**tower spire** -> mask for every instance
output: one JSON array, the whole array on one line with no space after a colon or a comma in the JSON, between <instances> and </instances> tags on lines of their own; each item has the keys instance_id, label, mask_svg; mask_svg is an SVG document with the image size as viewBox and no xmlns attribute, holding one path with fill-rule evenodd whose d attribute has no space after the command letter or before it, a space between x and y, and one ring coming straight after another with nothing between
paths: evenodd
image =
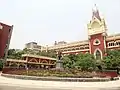
<instances>
[{"instance_id":1,"label":"tower spire","mask_svg":"<svg viewBox=\"0 0 120 90\"><path fill-rule=\"evenodd\" d=\"M97 6L95 3L93 10L92 8L92 14L93 12L92 17L93 18L95 17L99 20L101 20L99 13L99 9L98 11Z\"/></svg>"},{"instance_id":2,"label":"tower spire","mask_svg":"<svg viewBox=\"0 0 120 90\"><path fill-rule=\"evenodd\" d=\"M97 6L98 5L94 4L93 11L97 11L98 9L97 10Z\"/></svg>"}]
</instances>

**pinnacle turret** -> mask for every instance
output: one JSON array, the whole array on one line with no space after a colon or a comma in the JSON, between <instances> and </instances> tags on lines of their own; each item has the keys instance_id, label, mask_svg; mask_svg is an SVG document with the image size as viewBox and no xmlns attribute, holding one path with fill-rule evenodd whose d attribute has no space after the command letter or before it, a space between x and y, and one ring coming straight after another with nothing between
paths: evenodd
<instances>
[{"instance_id":1,"label":"pinnacle turret","mask_svg":"<svg viewBox=\"0 0 120 90\"><path fill-rule=\"evenodd\" d=\"M96 3L92 11L92 18L96 17L98 20L101 20L99 13L99 10L97 8Z\"/></svg>"}]
</instances>

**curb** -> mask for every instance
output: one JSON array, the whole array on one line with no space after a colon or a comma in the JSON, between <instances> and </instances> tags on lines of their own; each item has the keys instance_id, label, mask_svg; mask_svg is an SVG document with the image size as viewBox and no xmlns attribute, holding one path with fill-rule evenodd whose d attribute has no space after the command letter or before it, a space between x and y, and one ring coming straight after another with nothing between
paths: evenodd
<instances>
[{"instance_id":1,"label":"curb","mask_svg":"<svg viewBox=\"0 0 120 90\"><path fill-rule=\"evenodd\" d=\"M29 80L35 80L39 81L37 80L46 81L58 81L71 82L106 82L114 80L119 80L119 77L111 78L107 77L109 78L66 78L52 77L41 77L33 76L19 75L5 74L2 73L1 76L2 76L10 78L20 79Z\"/></svg>"}]
</instances>

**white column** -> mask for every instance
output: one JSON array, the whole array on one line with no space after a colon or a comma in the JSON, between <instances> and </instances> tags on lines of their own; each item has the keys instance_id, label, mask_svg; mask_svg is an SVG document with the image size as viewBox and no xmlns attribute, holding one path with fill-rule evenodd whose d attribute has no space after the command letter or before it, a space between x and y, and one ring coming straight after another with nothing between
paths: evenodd
<instances>
[{"instance_id":1,"label":"white column","mask_svg":"<svg viewBox=\"0 0 120 90\"><path fill-rule=\"evenodd\" d=\"M48 45L46 45L46 53L48 50Z\"/></svg>"},{"instance_id":2,"label":"white column","mask_svg":"<svg viewBox=\"0 0 120 90\"><path fill-rule=\"evenodd\" d=\"M89 42L89 51L91 55L91 43L90 42L91 36L90 35L88 36Z\"/></svg>"}]
</instances>

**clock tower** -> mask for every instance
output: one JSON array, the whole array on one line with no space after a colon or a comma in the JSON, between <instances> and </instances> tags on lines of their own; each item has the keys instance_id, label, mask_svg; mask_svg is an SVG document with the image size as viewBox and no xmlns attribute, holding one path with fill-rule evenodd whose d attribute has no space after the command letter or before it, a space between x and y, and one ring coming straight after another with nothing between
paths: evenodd
<instances>
[{"instance_id":1,"label":"clock tower","mask_svg":"<svg viewBox=\"0 0 120 90\"><path fill-rule=\"evenodd\" d=\"M94 54L95 58L98 59L102 59L104 54L105 54L106 50L106 40L105 42L107 34L106 32L107 30L105 22L105 20L101 18L99 14L99 10L97 8L95 4L95 9L93 9L92 15L92 19L88 24L87 26L88 30L89 45L91 55L92 54Z\"/></svg>"}]
</instances>

